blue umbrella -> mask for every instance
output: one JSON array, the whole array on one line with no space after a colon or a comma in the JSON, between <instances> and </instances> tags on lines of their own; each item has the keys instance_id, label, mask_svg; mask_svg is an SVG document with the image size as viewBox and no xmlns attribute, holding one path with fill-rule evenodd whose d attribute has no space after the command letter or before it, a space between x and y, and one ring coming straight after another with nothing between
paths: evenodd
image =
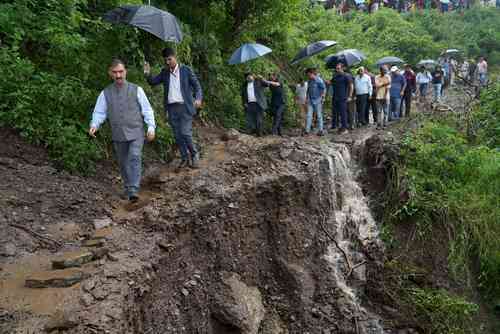
<instances>
[{"instance_id":1,"label":"blue umbrella","mask_svg":"<svg viewBox=\"0 0 500 334\"><path fill-rule=\"evenodd\" d=\"M229 65L240 64L248 61L265 55L273 51L271 49L263 45L255 43L245 43L234 52L229 60Z\"/></svg>"},{"instance_id":2,"label":"blue umbrella","mask_svg":"<svg viewBox=\"0 0 500 334\"><path fill-rule=\"evenodd\" d=\"M301 61L319 53L337 44L338 43L334 41L325 40L312 43L307 46L301 50L299 52L294 58L291 62L292 65L294 65Z\"/></svg>"}]
</instances>

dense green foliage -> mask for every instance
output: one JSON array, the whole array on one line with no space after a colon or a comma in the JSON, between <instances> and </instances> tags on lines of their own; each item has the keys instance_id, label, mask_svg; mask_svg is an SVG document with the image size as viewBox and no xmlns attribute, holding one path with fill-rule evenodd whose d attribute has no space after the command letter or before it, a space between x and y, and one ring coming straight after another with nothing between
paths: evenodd
<instances>
[{"instance_id":1,"label":"dense green foliage","mask_svg":"<svg viewBox=\"0 0 500 334\"><path fill-rule=\"evenodd\" d=\"M500 151L500 83L496 83L496 85L487 91L483 92L480 107L475 110L473 116L472 132L474 132L476 136L475 140L486 145L491 148L495 148Z\"/></svg>"},{"instance_id":2,"label":"dense green foliage","mask_svg":"<svg viewBox=\"0 0 500 334\"><path fill-rule=\"evenodd\" d=\"M428 328L428 333L459 334L472 333L475 329L470 329L473 316L478 312L478 306L472 303L466 301L462 298L454 296L443 290L428 290L415 288L410 291L409 297L412 303L414 303L419 320Z\"/></svg>"},{"instance_id":3,"label":"dense green foliage","mask_svg":"<svg viewBox=\"0 0 500 334\"><path fill-rule=\"evenodd\" d=\"M498 278L500 271L500 152L496 146L498 137L494 137L498 130L500 120L497 115L499 111L498 100L492 98L499 95L500 87L497 85L484 94L480 108L474 115L475 120L481 124L479 135L471 140L466 134L456 129L464 127L453 119L428 122L416 133L407 137L403 144L401 169L405 174L401 176L406 182L400 183L408 193L409 200L403 203L397 213L397 221L414 221L424 237L435 228L444 228L450 232L450 266L458 279L469 279L470 259L479 259L479 285L489 297L495 299L500 297L500 282Z\"/></svg>"},{"instance_id":4,"label":"dense green foliage","mask_svg":"<svg viewBox=\"0 0 500 334\"><path fill-rule=\"evenodd\" d=\"M391 278L386 280L390 286L387 290L388 295L400 312L404 314L407 319L411 319L418 324L421 333L436 334L465 334L478 333L478 326L474 321L479 309L477 305L468 301L463 297L447 290L421 286L421 280L417 279L426 275L426 271L414 266L410 263L396 259L392 259L385 264L386 275Z\"/></svg>"}]
</instances>

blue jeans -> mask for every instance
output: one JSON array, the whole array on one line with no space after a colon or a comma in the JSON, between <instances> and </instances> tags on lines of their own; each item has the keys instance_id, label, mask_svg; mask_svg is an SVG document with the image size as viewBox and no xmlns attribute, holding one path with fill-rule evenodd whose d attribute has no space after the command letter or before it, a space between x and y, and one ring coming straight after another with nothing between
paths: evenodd
<instances>
[{"instance_id":1,"label":"blue jeans","mask_svg":"<svg viewBox=\"0 0 500 334\"><path fill-rule=\"evenodd\" d=\"M189 154L191 154L191 157L195 157L197 154L196 148L194 147L192 137L192 122L193 118L184 104L168 104L168 120L173 130L175 139L180 151L182 160L189 160Z\"/></svg>"},{"instance_id":2,"label":"blue jeans","mask_svg":"<svg viewBox=\"0 0 500 334\"><path fill-rule=\"evenodd\" d=\"M427 95L427 91L428 85L427 83L422 83L420 84L419 85L419 90L420 96L425 97Z\"/></svg>"},{"instance_id":3,"label":"blue jeans","mask_svg":"<svg viewBox=\"0 0 500 334\"><path fill-rule=\"evenodd\" d=\"M401 104L401 98L400 96L392 97L391 95L390 100L390 108L389 112L388 119L390 122L393 118L395 119L399 119L401 115L400 116Z\"/></svg>"},{"instance_id":4,"label":"blue jeans","mask_svg":"<svg viewBox=\"0 0 500 334\"><path fill-rule=\"evenodd\" d=\"M485 73L479 73L479 81L481 86L486 86L487 82L487 74Z\"/></svg>"},{"instance_id":5,"label":"blue jeans","mask_svg":"<svg viewBox=\"0 0 500 334\"><path fill-rule=\"evenodd\" d=\"M347 99L343 99L339 100L334 98L332 108L332 128L336 128L338 125L338 120L340 117L341 128L346 129L348 126L347 118L348 120L347 113Z\"/></svg>"},{"instance_id":6,"label":"blue jeans","mask_svg":"<svg viewBox=\"0 0 500 334\"><path fill-rule=\"evenodd\" d=\"M317 116L318 128L321 133L323 130L323 123L322 106L321 102L313 104L309 103L308 108L306 120L306 133L310 133L311 131L312 124L313 112L317 114Z\"/></svg>"},{"instance_id":7,"label":"blue jeans","mask_svg":"<svg viewBox=\"0 0 500 334\"><path fill-rule=\"evenodd\" d=\"M139 191L142 171L142 151L144 142L144 138L142 137L136 140L120 142L116 141L113 144L119 165L125 191L129 195L135 195Z\"/></svg>"},{"instance_id":8,"label":"blue jeans","mask_svg":"<svg viewBox=\"0 0 500 334\"><path fill-rule=\"evenodd\" d=\"M448 12L449 6L449 4L445 3L441 3L441 8L442 12Z\"/></svg>"},{"instance_id":9,"label":"blue jeans","mask_svg":"<svg viewBox=\"0 0 500 334\"><path fill-rule=\"evenodd\" d=\"M433 84L433 99L435 102L439 102L441 98L442 84L438 83L440 84Z\"/></svg>"}]
</instances>

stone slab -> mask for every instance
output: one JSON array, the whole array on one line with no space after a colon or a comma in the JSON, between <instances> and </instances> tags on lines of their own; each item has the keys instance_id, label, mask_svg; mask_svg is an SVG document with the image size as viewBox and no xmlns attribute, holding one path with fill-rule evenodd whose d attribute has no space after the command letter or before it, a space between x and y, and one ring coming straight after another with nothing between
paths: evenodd
<instances>
[{"instance_id":1,"label":"stone slab","mask_svg":"<svg viewBox=\"0 0 500 334\"><path fill-rule=\"evenodd\" d=\"M94 257L93 253L89 251L77 251L75 252L69 252L62 255L52 260L52 268L57 269L62 269L74 267L79 267L86 263L88 263L92 261Z\"/></svg>"},{"instance_id":2,"label":"stone slab","mask_svg":"<svg viewBox=\"0 0 500 334\"><path fill-rule=\"evenodd\" d=\"M82 245L85 247L102 247L105 243L104 239L91 239L89 240L85 240Z\"/></svg>"},{"instance_id":3,"label":"stone slab","mask_svg":"<svg viewBox=\"0 0 500 334\"><path fill-rule=\"evenodd\" d=\"M32 274L26 278L25 282L25 286L29 288L60 288L69 287L80 282L89 276L82 271L78 269L74 268L69 269L40 272Z\"/></svg>"}]
</instances>

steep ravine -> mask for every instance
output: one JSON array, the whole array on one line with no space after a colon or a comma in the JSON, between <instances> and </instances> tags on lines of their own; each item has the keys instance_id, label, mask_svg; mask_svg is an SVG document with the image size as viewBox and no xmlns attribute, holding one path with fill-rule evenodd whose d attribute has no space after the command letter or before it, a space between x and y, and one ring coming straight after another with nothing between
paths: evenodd
<instances>
[{"instance_id":1,"label":"steep ravine","mask_svg":"<svg viewBox=\"0 0 500 334\"><path fill-rule=\"evenodd\" d=\"M178 200L189 208L172 213L172 203L167 207L159 209L158 217L164 218L149 222L154 228L163 231L169 249L156 266L156 274L148 293L136 299L130 318L136 333L260 333L267 334L290 333L348 333L371 334L391 333L384 328L383 321L371 309L365 295L367 281L376 280L381 269L383 247L378 237L378 231L360 187L354 178L355 167L348 146L327 141L305 143L301 140L274 140L264 144L241 134L226 145L227 153L235 157L243 153L248 158L227 161L216 170L208 170L190 178L187 193L193 194L193 200L188 197Z\"/></svg>"},{"instance_id":2,"label":"steep ravine","mask_svg":"<svg viewBox=\"0 0 500 334\"><path fill-rule=\"evenodd\" d=\"M377 315L382 302L383 246L378 236L378 230L356 178L360 170L350 152L361 152L366 139L375 131L369 130L360 135L355 133L342 137L304 138L254 138L231 131L201 139L206 143L201 170L177 172L169 166L148 164L141 203L131 206L108 193L104 198L98 192L118 186L111 173L105 184L94 183L97 194L85 193L86 204L73 204L77 208L66 215L63 209L50 207L51 203L67 203L66 199L81 196L89 180L65 175L49 168L44 161L39 167L17 159L12 152L0 168L12 180L33 170L33 185L39 180L51 185L71 181L74 186L64 192L50 191L50 197L40 197L42 211L16 208L32 197L31 190L5 183L5 188L12 193L1 213L6 224L26 222L24 226L57 242L49 243L10 225L0 235L14 251L0 258L0 333L43 333L47 330L62 333L151 334L155 333L270 334L290 333L305 334L369 334L398 333L387 320ZM92 215L77 214L79 205L98 208ZM54 262L69 268L62 271L54 267ZM43 214L48 218L41 223L36 217ZM59 280L47 281L47 277L55 277Z\"/></svg>"}]
</instances>

